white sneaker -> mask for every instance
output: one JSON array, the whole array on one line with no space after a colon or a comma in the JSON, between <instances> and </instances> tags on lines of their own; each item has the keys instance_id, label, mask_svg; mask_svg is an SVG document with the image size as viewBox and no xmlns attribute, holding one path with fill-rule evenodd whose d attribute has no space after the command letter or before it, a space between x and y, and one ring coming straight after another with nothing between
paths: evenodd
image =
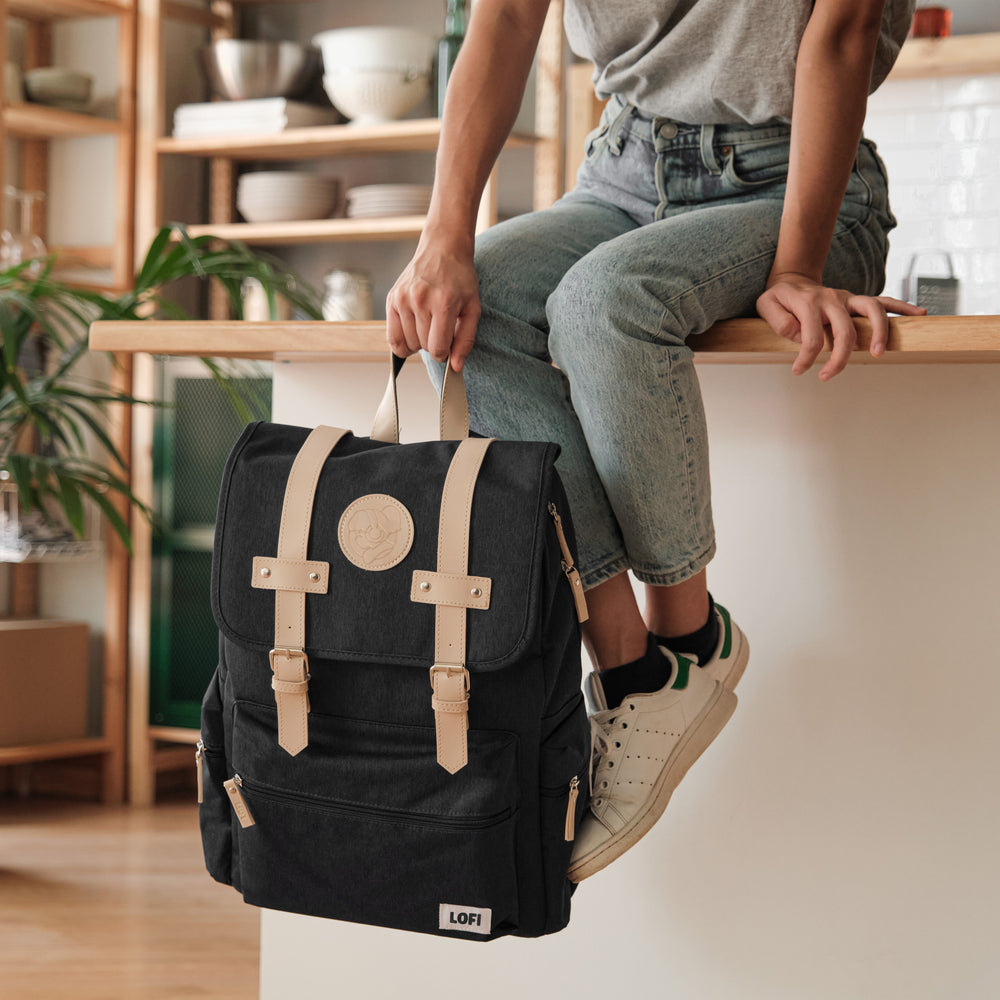
<instances>
[{"instance_id":1,"label":"white sneaker","mask_svg":"<svg viewBox=\"0 0 1000 1000\"><path fill-rule=\"evenodd\" d=\"M706 673L730 690L734 690L745 670L749 657L749 644L747 638L733 621L726 608L716 604L715 612L719 620L720 631L719 642L711 658L703 664L699 664L701 672Z\"/></svg>"},{"instance_id":2,"label":"white sneaker","mask_svg":"<svg viewBox=\"0 0 1000 1000\"><path fill-rule=\"evenodd\" d=\"M596 741L592 796L575 841L567 877L577 883L601 870L640 840L662 814L675 788L688 770L723 728L736 708L737 696L688 659L660 647L672 665L669 682L657 692L631 695L615 708L608 708L598 672L590 675L590 693L596 713L590 717Z\"/></svg>"}]
</instances>

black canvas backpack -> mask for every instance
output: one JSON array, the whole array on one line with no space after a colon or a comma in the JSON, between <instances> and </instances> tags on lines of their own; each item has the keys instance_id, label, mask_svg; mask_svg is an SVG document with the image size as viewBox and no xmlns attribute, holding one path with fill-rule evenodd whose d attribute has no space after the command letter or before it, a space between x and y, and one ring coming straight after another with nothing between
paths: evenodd
<instances>
[{"instance_id":1,"label":"black canvas backpack","mask_svg":"<svg viewBox=\"0 0 1000 1000\"><path fill-rule=\"evenodd\" d=\"M579 621L586 617L565 496L555 469L556 445L469 438L462 381L449 375L442 405L442 441L400 445L396 441L395 366L371 439L338 430L259 423L247 426L227 461L218 505L211 598L220 636L218 668L204 698L199 749L200 819L206 864L213 878L237 888L248 903L271 908L475 940L547 934L567 925L572 887L566 877L574 833L587 799L590 735L581 692Z\"/></svg>"}]
</instances>

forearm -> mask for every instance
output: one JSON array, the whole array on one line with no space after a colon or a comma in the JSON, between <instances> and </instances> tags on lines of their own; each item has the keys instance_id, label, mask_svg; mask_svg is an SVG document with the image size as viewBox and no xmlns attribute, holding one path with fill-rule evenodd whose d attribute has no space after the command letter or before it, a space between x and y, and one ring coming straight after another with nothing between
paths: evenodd
<instances>
[{"instance_id":1,"label":"forearm","mask_svg":"<svg viewBox=\"0 0 1000 1000\"><path fill-rule=\"evenodd\" d=\"M517 117L549 0L476 0L467 33L449 83L436 162L435 185L423 239L443 237L454 243L472 244L480 199L490 172Z\"/></svg>"},{"instance_id":2,"label":"forearm","mask_svg":"<svg viewBox=\"0 0 1000 1000\"><path fill-rule=\"evenodd\" d=\"M838 214L856 154L865 115L869 85L880 21L881 3L864 0L830 3L817 2L798 51L793 108L789 174L772 280L781 274L796 273L820 282Z\"/></svg>"}]
</instances>

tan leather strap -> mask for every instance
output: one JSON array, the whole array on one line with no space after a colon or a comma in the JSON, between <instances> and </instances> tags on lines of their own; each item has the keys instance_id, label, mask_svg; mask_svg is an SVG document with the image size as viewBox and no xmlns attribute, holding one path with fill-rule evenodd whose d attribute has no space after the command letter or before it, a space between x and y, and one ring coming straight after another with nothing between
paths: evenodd
<instances>
[{"instance_id":1,"label":"tan leather strap","mask_svg":"<svg viewBox=\"0 0 1000 1000\"><path fill-rule=\"evenodd\" d=\"M467 604L453 603L436 603L435 638L435 664L431 670L432 704L435 714L438 763L450 773L460 770L468 761L467 737L468 719L469 677L465 668ZM451 462L444 486L440 511L437 578L467 580L470 589L478 589L474 578L468 577L468 560L472 499L481 464L492 439L464 439L459 445ZM428 577L432 594L434 577Z\"/></svg>"},{"instance_id":2,"label":"tan leather strap","mask_svg":"<svg viewBox=\"0 0 1000 1000\"><path fill-rule=\"evenodd\" d=\"M468 437L469 427L467 400L463 376L453 371L449 365L446 370L440 402L439 425L439 440L460 440ZM396 380L405 360L393 355L387 387L377 410L371 434L371 439L396 444L399 440L399 419Z\"/></svg>"},{"instance_id":3,"label":"tan leather strap","mask_svg":"<svg viewBox=\"0 0 1000 1000\"><path fill-rule=\"evenodd\" d=\"M285 590L293 590L308 593L327 593L329 578L329 563L325 561L305 560L291 560L256 556L253 560L252 586L256 589Z\"/></svg>"},{"instance_id":4,"label":"tan leather strap","mask_svg":"<svg viewBox=\"0 0 1000 1000\"><path fill-rule=\"evenodd\" d=\"M278 719L278 743L293 757L308 745L308 659L305 649L305 592L314 592L317 585L328 577L328 566L307 560L307 548L316 486L327 457L347 431L321 425L311 432L297 454L288 477L284 495L276 559L255 561L258 571L264 567L270 570L270 580L279 575L282 586L275 591L275 642L270 657ZM321 581L310 580L310 574L320 574Z\"/></svg>"},{"instance_id":5,"label":"tan leather strap","mask_svg":"<svg viewBox=\"0 0 1000 1000\"><path fill-rule=\"evenodd\" d=\"M488 611L490 600L492 582L490 578L464 575L451 575L428 571L419 571L415 570L412 577L410 598L413 602L440 605L449 605Z\"/></svg>"}]
</instances>

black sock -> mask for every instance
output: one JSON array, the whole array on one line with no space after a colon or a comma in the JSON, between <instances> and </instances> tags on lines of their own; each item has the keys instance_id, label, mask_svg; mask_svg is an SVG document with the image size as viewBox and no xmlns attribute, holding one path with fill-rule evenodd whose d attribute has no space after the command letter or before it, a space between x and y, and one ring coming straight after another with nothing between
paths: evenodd
<instances>
[{"instance_id":1,"label":"black sock","mask_svg":"<svg viewBox=\"0 0 1000 1000\"><path fill-rule=\"evenodd\" d=\"M648 635L647 649L643 656L627 664L600 672L600 678L608 707L615 707L621 704L629 695L654 692L664 687L669 679L673 666L660 650L654 636Z\"/></svg>"},{"instance_id":2,"label":"black sock","mask_svg":"<svg viewBox=\"0 0 1000 1000\"><path fill-rule=\"evenodd\" d=\"M705 664L713 655L718 645L720 633L720 626L713 599L709 594L709 612L706 624L697 630L686 635L674 637L655 636L655 641L665 646L673 652L683 655L697 657L700 664Z\"/></svg>"}]
</instances>

